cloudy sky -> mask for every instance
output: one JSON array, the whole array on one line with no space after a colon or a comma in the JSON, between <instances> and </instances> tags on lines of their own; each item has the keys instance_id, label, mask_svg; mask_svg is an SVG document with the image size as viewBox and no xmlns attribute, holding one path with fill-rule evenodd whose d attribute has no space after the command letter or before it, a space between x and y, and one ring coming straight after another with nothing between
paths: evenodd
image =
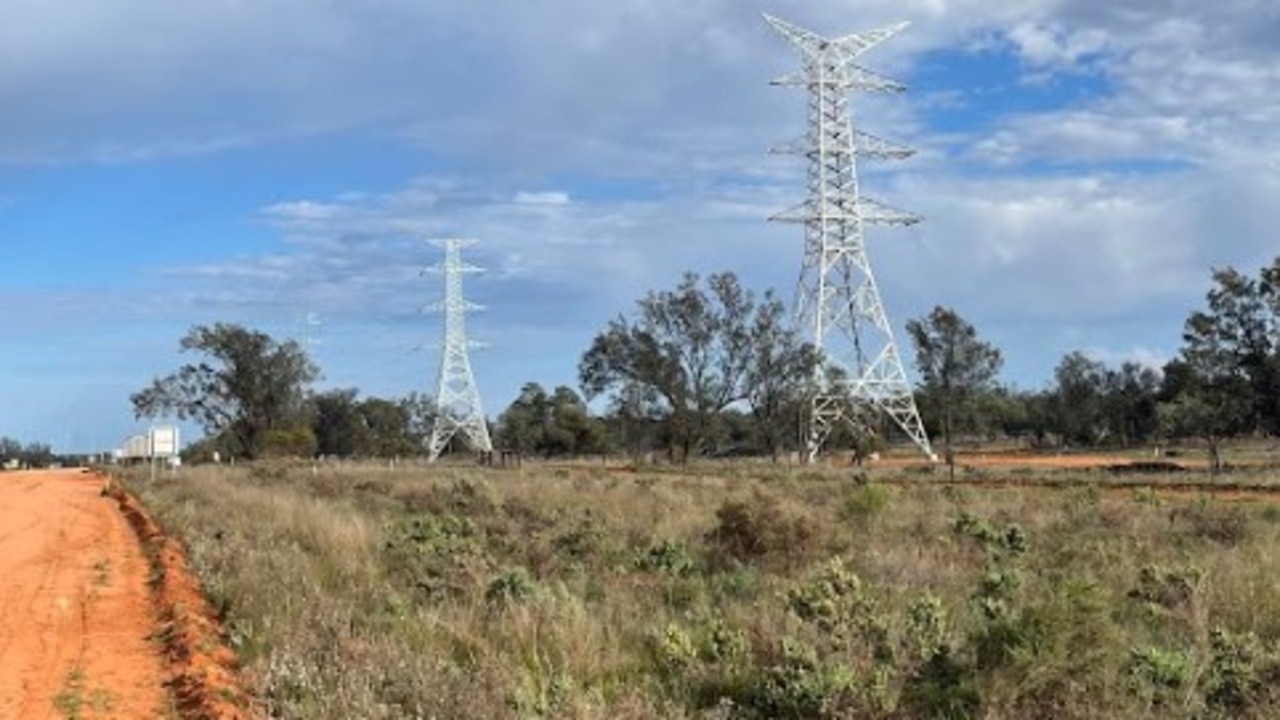
<instances>
[{"instance_id":1,"label":"cloudy sky","mask_svg":"<svg viewBox=\"0 0 1280 720\"><path fill-rule=\"evenodd\" d=\"M790 299L800 265L800 228L764 220L802 198L802 165L766 150L803 132L804 96L767 82L798 67L797 54L759 18L764 10L832 36L906 19L908 31L864 57L867 66L906 82L908 93L856 99L861 127L920 149L910 161L864 169L867 192L927 218L917 227L873 233L869 250L895 327L939 304L954 308L1006 352L1005 380L1026 389L1044 386L1061 354L1080 348L1110 362L1133 358L1157 364L1177 351L1183 319L1203 298L1211 268L1230 265L1252 272L1280 252L1274 229L1280 190L1280 5L1270 0L891 0L186 0L0 0L0 433L74 450L113 445L136 428L127 396L184 361L177 341L192 324L229 320L308 342L331 386L388 396L432 389L441 319L420 311L441 293L439 279L420 272L439 258L424 238L477 237L470 259L489 271L468 279L471 297L489 308L470 327L489 347L473 357L486 410L496 416L526 381L576 385L576 363L595 333L649 289L672 287L684 271L734 270L754 288L774 287Z\"/></svg>"}]
</instances>

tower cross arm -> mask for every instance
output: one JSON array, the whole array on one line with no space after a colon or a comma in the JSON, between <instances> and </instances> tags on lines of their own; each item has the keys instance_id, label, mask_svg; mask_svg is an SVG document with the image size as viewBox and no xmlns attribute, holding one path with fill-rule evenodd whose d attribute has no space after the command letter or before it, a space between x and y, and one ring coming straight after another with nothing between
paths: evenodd
<instances>
[{"instance_id":1,"label":"tower cross arm","mask_svg":"<svg viewBox=\"0 0 1280 720\"><path fill-rule=\"evenodd\" d=\"M914 150L908 147L879 137L867 132L856 130L855 134L857 150L860 154L881 159L901 159L909 157L914 154Z\"/></svg>"},{"instance_id":2,"label":"tower cross arm","mask_svg":"<svg viewBox=\"0 0 1280 720\"><path fill-rule=\"evenodd\" d=\"M906 85L900 82L858 66L849 66L847 85L852 88L876 92L900 92L906 90Z\"/></svg>"},{"instance_id":3,"label":"tower cross arm","mask_svg":"<svg viewBox=\"0 0 1280 720\"><path fill-rule=\"evenodd\" d=\"M838 74L829 76L817 82L810 73L793 73L773 79L769 84L776 86L811 88L817 86L825 86L845 90L862 90L874 92L901 92L907 89L905 84L857 66L850 66L842 76Z\"/></svg>"},{"instance_id":4,"label":"tower cross arm","mask_svg":"<svg viewBox=\"0 0 1280 720\"><path fill-rule=\"evenodd\" d=\"M851 34L832 41L833 43L840 46L850 59L857 57L874 47L900 33L909 26L909 22L900 22L892 25Z\"/></svg>"},{"instance_id":5,"label":"tower cross arm","mask_svg":"<svg viewBox=\"0 0 1280 720\"><path fill-rule=\"evenodd\" d=\"M769 217L768 220L773 222L788 223L805 223L810 222L821 217L820 213L816 210L812 201L806 201L797 205L775 214Z\"/></svg>"},{"instance_id":6,"label":"tower cross arm","mask_svg":"<svg viewBox=\"0 0 1280 720\"><path fill-rule=\"evenodd\" d=\"M806 56L814 57L827 52L835 51L847 61L851 61L859 56L905 29L909 23L903 22L871 30L850 34L839 38L829 39L764 12L763 17L776 31L799 47Z\"/></svg>"},{"instance_id":7,"label":"tower cross arm","mask_svg":"<svg viewBox=\"0 0 1280 720\"><path fill-rule=\"evenodd\" d=\"M863 196L860 199L859 203L863 221L870 223L885 225L913 225L923 221L920 216Z\"/></svg>"},{"instance_id":8,"label":"tower cross arm","mask_svg":"<svg viewBox=\"0 0 1280 720\"><path fill-rule=\"evenodd\" d=\"M422 307L422 312L433 313L442 313L446 314L454 310L466 313L483 311L487 309L486 305L479 304L469 301L464 300L460 302L445 301L430 303Z\"/></svg>"},{"instance_id":9,"label":"tower cross arm","mask_svg":"<svg viewBox=\"0 0 1280 720\"><path fill-rule=\"evenodd\" d=\"M447 250L451 247L462 249L476 245L479 240L472 238L433 238L426 241L436 247Z\"/></svg>"},{"instance_id":10,"label":"tower cross arm","mask_svg":"<svg viewBox=\"0 0 1280 720\"><path fill-rule=\"evenodd\" d=\"M763 12L763 18L777 31L783 36L798 46L808 55L818 54L827 44L828 40L813 32Z\"/></svg>"},{"instance_id":11,"label":"tower cross arm","mask_svg":"<svg viewBox=\"0 0 1280 720\"><path fill-rule=\"evenodd\" d=\"M878 159L903 159L911 156L916 152L911 148L860 130L855 130L854 134L856 151L861 155ZM770 153L775 154L806 155L819 153L826 148L810 134L778 145L770 149ZM838 146L834 151L839 151Z\"/></svg>"},{"instance_id":12,"label":"tower cross arm","mask_svg":"<svg viewBox=\"0 0 1280 720\"><path fill-rule=\"evenodd\" d=\"M467 274L479 273L484 272L484 268L468 264L459 264L455 268L446 263L429 266L423 269L423 274L429 273L434 274L446 274L452 272Z\"/></svg>"}]
</instances>

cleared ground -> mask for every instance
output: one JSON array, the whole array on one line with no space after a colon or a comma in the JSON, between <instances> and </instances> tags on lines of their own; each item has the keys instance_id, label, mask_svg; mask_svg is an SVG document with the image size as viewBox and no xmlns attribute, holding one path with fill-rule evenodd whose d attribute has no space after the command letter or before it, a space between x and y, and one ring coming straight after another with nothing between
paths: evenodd
<instances>
[{"instance_id":1,"label":"cleared ground","mask_svg":"<svg viewBox=\"0 0 1280 720\"><path fill-rule=\"evenodd\" d=\"M77 471L0 474L0 717L12 720L56 718L134 718L165 717L168 711L162 648L152 638L157 629L148 588L149 565L136 537L112 498L101 495L103 479Z\"/></svg>"}]
</instances>

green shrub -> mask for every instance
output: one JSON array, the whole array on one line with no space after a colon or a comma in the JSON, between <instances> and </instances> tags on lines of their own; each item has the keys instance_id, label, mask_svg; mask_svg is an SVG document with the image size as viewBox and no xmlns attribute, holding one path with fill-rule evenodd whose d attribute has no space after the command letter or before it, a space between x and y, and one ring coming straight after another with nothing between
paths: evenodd
<instances>
[{"instance_id":1,"label":"green shrub","mask_svg":"<svg viewBox=\"0 0 1280 720\"><path fill-rule=\"evenodd\" d=\"M668 677L683 678L686 670L697 661L698 653L692 636L681 627L673 623L668 625L653 641L653 654L657 665Z\"/></svg>"},{"instance_id":2,"label":"green shrub","mask_svg":"<svg viewBox=\"0 0 1280 720\"><path fill-rule=\"evenodd\" d=\"M1125 672L1128 679L1127 688L1133 693L1139 696L1150 706L1159 708L1175 706L1184 700L1187 688L1191 685L1195 671L1194 659L1187 653L1178 651L1168 651L1152 647L1131 649Z\"/></svg>"},{"instance_id":3,"label":"green shrub","mask_svg":"<svg viewBox=\"0 0 1280 720\"><path fill-rule=\"evenodd\" d=\"M1204 699L1207 707L1219 717L1232 718L1251 716L1251 712L1266 701L1273 705L1280 697L1274 686L1280 679L1280 662L1274 649L1266 648L1253 633L1236 634L1224 629L1219 628L1212 631L1210 638L1210 661L1204 680Z\"/></svg>"},{"instance_id":4,"label":"green shrub","mask_svg":"<svg viewBox=\"0 0 1280 720\"><path fill-rule=\"evenodd\" d=\"M413 488L402 491L398 496L406 508L414 512L428 514L447 514L474 517L490 514L498 504L492 487L486 482L466 477L454 477L446 484L433 484L423 488Z\"/></svg>"},{"instance_id":5,"label":"green shrub","mask_svg":"<svg viewBox=\"0 0 1280 720\"><path fill-rule=\"evenodd\" d=\"M686 546L678 541L665 539L651 547L635 559L634 565L638 569L646 571L663 573L675 577L687 577L693 574L695 567L695 563L693 557Z\"/></svg>"},{"instance_id":6,"label":"green shrub","mask_svg":"<svg viewBox=\"0 0 1280 720\"><path fill-rule=\"evenodd\" d=\"M1167 568L1156 565L1147 565L1140 569L1137 585L1128 592L1129 597L1147 602L1170 610L1174 610L1188 606L1198 594L1205 573L1199 567L1191 566Z\"/></svg>"},{"instance_id":7,"label":"green shrub","mask_svg":"<svg viewBox=\"0 0 1280 720\"><path fill-rule=\"evenodd\" d=\"M928 660L949 649L948 638L947 617L941 601L935 597L927 595L911 602L907 611L907 619L903 642L909 656L918 660Z\"/></svg>"},{"instance_id":8,"label":"green shrub","mask_svg":"<svg viewBox=\"0 0 1280 720\"><path fill-rule=\"evenodd\" d=\"M520 679L508 702L511 710L520 718L558 718L564 716L564 709L575 688L573 678L562 670L542 668L528 669L520 675Z\"/></svg>"},{"instance_id":9,"label":"green shrub","mask_svg":"<svg viewBox=\"0 0 1280 720\"><path fill-rule=\"evenodd\" d=\"M1265 522L1273 524L1280 524L1280 506L1273 503L1269 503L1259 512L1259 517Z\"/></svg>"},{"instance_id":10,"label":"green shrub","mask_svg":"<svg viewBox=\"0 0 1280 720\"><path fill-rule=\"evenodd\" d=\"M781 556L793 558L805 554L814 539L813 524L809 518L782 510L776 498L757 492L748 500L733 500L725 502L716 512L717 524L708 534L706 539L713 550L713 555L723 565L727 561L751 563Z\"/></svg>"},{"instance_id":11,"label":"green shrub","mask_svg":"<svg viewBox=\"0 0 1280 720\"><path fill-rule=\"evenodd\" d=\"M271 430L265 433L262 442L262 452L264 458L308 458L315 455L317 447L317 440L312 430L304 425L295 428Z\"/></svg>"},{"instance_id":12,"label":"green shrub","mask_svg":"<svg viewBox=\"0 0 1280 720\"><path fill-rule=\"evenodd\" d=\"M701 656L707 660L720 663L733 663L747 656L750 650L750 645L746 635L742 631L731 628L719 617L707 624L701 646Z\"/></svg>"},{"instance_id":13,"label":"green shrub","mask_svg":"<svg viewBox=\"0 0 1280 720\"><path fill-rule=\"evenodd\" d=\"M537 588L536 584L523 567L507 568L491 581L486 588L484 595L485 602L491 606L500 607L521 602L535 595Z\"/></svg>"},{"instance_id":14,"label":"green shrub","mask_svg":"<svg viewBox=\"0 0 1280 720\"><path fill-rule=\"evenodd\" d=\"M725 571L715 573L710 576L709 583L712 591L718 602L723 603L735 602L744 603L750 603L758 600L761 594L763 580L761 572L754 568L749 566L738 565Z\"/></svg>"},{"instance_id":15,"label":"green shrub","mask_svg":"<svg viewBox=\"0 0 1280 720\"><path fill-rule=\"evenodd\" d=\"M556 535L551 544L556 553L567 561L580 565L603 554L607 535L606 529L598 517L589 511L571 515L566 513L562 516L567 519L569 527Z\"/></svg>"},{"instance_id":16,"label":"green shrub","mask_svg":"<svg viewBox=\"0 0 1280 720\"><path fill-rule=\"evenodd\" d=\"M1235 547L1248 539L1251 532L1249 518L1244 509L1238 506L1211 501L1208 497L1188 506L1175 508L1170 511L1170 521L1176 526L1183 528L1193 537L1204 539L1229 547Z\"/></svg>"},{"instance_id":17,"label":"green shrub","mask_svg":"<svg viewBox=\"0 0 1280 720\"><path fill-rule=\"evenodd\" d=\"M972 670L953 656L949 648L944 647L928 659L906 682L901 696L901 708L909 717L933 720L970 720L980 717L981 697L976 686Z\"/></svg>"},{"instance_id":18,"label":"green shrub","mask_svg":"<svg viewBox=\"0 0 1280 720\"><path fill-rule=\"evenodd\" d=\"M1085 484L1073 485L1066 490L1065 497L1065 506L1068 515L1077 518L1087 518L1095 516L1101 505L1101 490L1096 483L1090 482Z\"/></svg>"},{"instance_id":19,"label":"green shrub","mask_svg":"<svg viewBox=\"0 0 1280 720\"><path fill-rule=\"evenodd\" d=\"M866 622L873 609L872 601L864 595L861 580L846 568L842 560L836 559L826 564L819 573L789 588L785 595L785 603L788 610L801 620L814 625L825 634L845 638L862 623Z\"/></svg>"},{"instance_id":20,"label":"green shrub","mask_svg":"<svg viewBox=\"0 0 1280 720\"><path fill-rule=\"evenodd\" d=\"M874 519L886 508L890 501L891 495L890 490L882 486L870 483L862 483L855 485L845 492L842 504L840 508L840 516L842 520L852 523L864 523Z\"/></svg>"},{"instance_id":21,"label":"green shrub","mask_svg":"<svg viewBox=\"0 0 1280 720\"><path fill-rule=\"evenodd\" d=\"M837 663L823 662L814 649L794 639L784 638L779 659L761 671L739 702L761 718L775 718L779 720L807 720L847 716L840 709L850 701L855 679L847 668Z\"/></svg>"},{"instance_id":22,"label":"green shrub","mask_svg":"<svg viewBox=\"0 0 1280 720\"><path fill-rule=\"evenodd\" d=\"M952 524L953 531L957 534L972 538L987 555L994 560L1014 559L1025 554L1029 549L1027 535L1019 525L1010 523L1001 528L966 511L961 511Z\"/></svg>"},{"instance_id":23,"label":"green shrub","mask_svg":"<svg viewBox=\"0 0 1280 720\"><path fill-rule=\"evenodd\" d=\"M988 672L1008 667L1026 651L1038 645L1043 636L1042 627L1034 618L1009 609L1003 609L999 614L988 614L987 622L972 640L977 668Z\"/></svg>"},{"instance_id":24,"label":"green shrub","mask_svg":"<svg viewBox=\"0 0 1280 720\"><path fill-rule=\"evenodd\" d=\"M409 515L396 518L389 524L383 557L388 575L410 588L423 600L436 601L449 595L458 596L468 589L469 568L486 563L480 535L470 519L449 515Z\"/></svg>"},{"instance_id":25,"label":"green shrub","mask_svg":"<svg viewBox=\"0 0 1280 720\"><path fill-rule=\"evenodd\" d=\"M1157 507L1161 504L1159 497L1153 488L1149 487L1141 487L1134 490L1133 499L1135 503L1150 507Z\"/></svg>"}]
</instances>

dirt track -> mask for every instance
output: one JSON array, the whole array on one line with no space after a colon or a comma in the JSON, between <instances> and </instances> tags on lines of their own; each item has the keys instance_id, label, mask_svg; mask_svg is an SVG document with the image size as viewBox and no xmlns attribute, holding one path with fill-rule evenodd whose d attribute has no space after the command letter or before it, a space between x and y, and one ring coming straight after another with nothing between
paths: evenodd
<instances>
[{"instance_id":1,"label":"dirt track","mask_svg":"<svg viewBox=\"0 0 1280 720\"><path fill-rule=\"evenodd\" d=\"M1043 454L990 452L992 453L959 453L956 460L958 466L976 468L1017 468L1031 470L1080 470L1105 468L1129 464L1135 460L1131 457L1118 455L1090 454ZM917 455L888 458L867 463L869 467L915 467L928 466L930 462ZM1188 464L1184 462L1179 465L1199 467L1202 463Z\"/></svg>"},{"instance_id":2,"label":"dirt track","mask_svg":"<svg viewBox=\"0 0 1280 720\"><path fill-rule=\"evenodd\" d=\"M145 718L166 716L165 665L160 645L152 639L157 628L148 587L149 566L136 537L112 498L102 496L103 479L76 471L9 473L0 475L0 718L15 720L57 718Z\"/></svg>"}]
</instances>

